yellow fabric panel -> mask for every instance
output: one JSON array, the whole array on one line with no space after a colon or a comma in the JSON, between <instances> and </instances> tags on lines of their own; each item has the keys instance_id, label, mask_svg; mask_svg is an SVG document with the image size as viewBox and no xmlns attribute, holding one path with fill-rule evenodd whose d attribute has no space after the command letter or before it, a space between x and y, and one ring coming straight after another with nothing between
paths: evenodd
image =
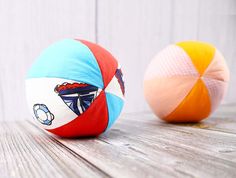
<instances>
[{"instance_id":1,"label":"yellow fabric panel","mask_svg":"<svg viewBox=\"0 0 236 178\"><path fill-rule=\"evenodd\" d=\"M205 85L201 79L199 79L194 86L187 96L184 99L173 112L163 119L170 122L196 122L201 120L205 118L210 114L211 110L211 104L208 91Z\"/></svg>"},{"instance_id":2,"label":"yellow fabric panel","mask_svg":"<svg viewBox=\"0 0 236 178\"><path fill-rule=\"evenodd\" d=\"M204 72L208 66L211 62L214 56L215 52L215 47L210 44L202 42L194 41L185 41L187 42L182 42L175 44L177 45L184 49L184 51L188 54L192 61L194 65L198 71L201 77L202 74L203 75Z\"/></svg>"}]
</instances>

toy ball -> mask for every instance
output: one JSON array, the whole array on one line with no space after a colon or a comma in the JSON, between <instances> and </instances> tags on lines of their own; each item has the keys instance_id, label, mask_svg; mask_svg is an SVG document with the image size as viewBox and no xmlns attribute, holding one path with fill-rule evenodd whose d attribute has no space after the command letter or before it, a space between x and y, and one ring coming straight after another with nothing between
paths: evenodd
<instances>
[{"instance_id":1,"label":"toy ball","mask_svg":"<svg viewBox=\"0 0 236 178\"><path fill-rule=\"evenodd\" d=\"M96 44L87 41L81 40L65 39L49 46L38 58L29 71L26 81L26 94L28 103L31 113L37 124L46 130L52 133L62 137L96 136L102 133L111 127L121 112L124 102L124 98L125 88L121 69L117 61L108 51Z\"/></svg>"},{"instance_id":2,"label":"toy ball","mask_svg":"<svg viewBox=\"0 0 236 178\"><path fill-rule=\"evenodd\" d=\"M229 72L223 56L215 47L207 43L195 41L187 41L171 45L167 47L154 57L147 69L144 79L144 94L147 101L151 108L158 117L169 122L197 122L209 116L217 107L225 94L229 78Z\"/></svg>"}]
</instances>

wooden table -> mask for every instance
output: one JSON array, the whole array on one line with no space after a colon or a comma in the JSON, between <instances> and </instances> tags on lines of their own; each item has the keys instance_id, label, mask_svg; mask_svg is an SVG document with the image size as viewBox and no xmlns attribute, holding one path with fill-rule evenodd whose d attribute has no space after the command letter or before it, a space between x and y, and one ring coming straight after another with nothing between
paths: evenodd
<instances>
[{"instance_id":1,"label":"wooden table","mask_svg":"<svg viewBox=\"0 0 236 178\"><path fill-rule=\"evenodd\" d=\"M236 106L224 106L209 119L203 122L195 124L168 124L159 120L151 113L146 113L126 114L122 115L112 129L97 138L71 139L62 139L46 133L38 128L29 121L17 122L1 123L0 136L0 177L5 178L14 177L35 178L39 177L52 178L69 177L67 178L82 177L119 177L123 178L128 177L208 177L236 177Z\"/></svg>"}]
</instances>

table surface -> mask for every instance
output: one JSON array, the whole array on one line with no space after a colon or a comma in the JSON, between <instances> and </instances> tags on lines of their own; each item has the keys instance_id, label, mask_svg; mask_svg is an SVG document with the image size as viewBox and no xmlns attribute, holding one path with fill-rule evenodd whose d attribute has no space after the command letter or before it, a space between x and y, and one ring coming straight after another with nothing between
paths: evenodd
<instances>
[{"instance_id":1,"label":"table surface","mask_svg":"<svg viewBox=\"0 0 236 178\"><path fill-rule=\"evenodd\" d=\"M19 122L2 122L0 126L0 178L7 178L11 177L34 178L40 177L53 178L67 177L70 178L86 177L123 177L194 177L236 177L236 106L223 106L210 118L202 122L193 124L169 124L157 119L151 112L143 113L125 114L121 116L112 129L96 138L70 139L65 139L59 138L45 132L37 127L29 121Z\"/></svg>"}]
</instances>

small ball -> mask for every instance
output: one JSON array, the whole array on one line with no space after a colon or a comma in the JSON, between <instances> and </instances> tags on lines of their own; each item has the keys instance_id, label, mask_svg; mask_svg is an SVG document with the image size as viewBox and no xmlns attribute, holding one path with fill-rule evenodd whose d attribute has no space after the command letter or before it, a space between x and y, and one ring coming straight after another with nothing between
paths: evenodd
<instances>
[{"instance_id":1,"label":"small ball","mask_svg":"<svg viewBox=\"0 0 236 178\"><path fill-rule=\"evenodd\" d=\"M209 116L217 107L220 103L226 91L229 79L229 70L221 53L212 45L204 42L194 41L186 41L171 45L170 45L156 55L149 65L144 78L144 94L147 101L151 108L158 117L169 122L197 122Z\"/></svg>"},{"instance_id":2,"label":"small ball","mask_svg":"<svg viewBox=\"0 0 236 178\"><path fill-rule=\"evenodd\" d=\"M53 44L43 51L29 71L26 81L26 95L30 111L37 124L46 130L61 137L96 136L110 128L118 117L123 107L125 88L121 69L117 61L108 51L96 44L83 40L66 39Z\"/></svg>"}]
</instances>

